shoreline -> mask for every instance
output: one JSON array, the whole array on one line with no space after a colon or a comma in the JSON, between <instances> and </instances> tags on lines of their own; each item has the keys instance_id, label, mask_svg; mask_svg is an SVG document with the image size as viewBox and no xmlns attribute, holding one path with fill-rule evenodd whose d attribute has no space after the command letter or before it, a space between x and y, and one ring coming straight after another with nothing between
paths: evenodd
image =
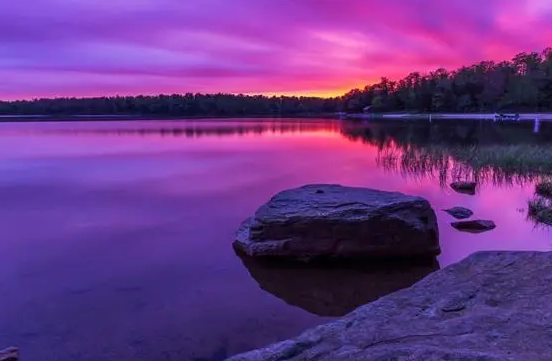
<instances>
[{"instance_id":1,"label":"shoreline","mask_svg":"<svg viewBox=\"0 0 552 361\"><path fill-rule=\"evenodd\" d=\"M275 119L284 121L297 119L306 120L317 120L321 119L338 120L338 117L334 114L322 113L324 114L302 114L285 116L271 115L215 116L174 116L162 115L156 116L154 115L148 116L136 114L122 115L110 114L100 115L4 115L0 115L0 124L5 123L30 122L83 122L106 121L142 121L146 120L155 121L175 121L179 120L202 121L241 120L242 121L267 120L271 120Z\"/></svg>"},{"instance_id":2,"label":"shoreline","mask_svg":"<svg viewBox=\"0 0 552 361\"><path fill-rule=\"evenodd\" d=\"M108 114L96 115L92 114L58 115L0 115L0 123L35 122L83 122L106 121L141 121L145 120L156 121L175 120L206 121L213 121L236 120L244 121L263 120L272 120L289 121L299 119L307 121L312 120L324 119L333 120L369 120L373 119L416 120L441 120L445 119L464 120L494 120L494 113L353 113L349 114L341 113L323 113L321 114L301 114L285 116L271 115L195 116L146 115L134 114ZM552 113L519 113L519 120L537 120L552 121ZM517 120L505 120L514 122Z\"/></svg>"},{"instance_id":3,"label":"shoreline","mask_svg":"<svg viewBox=\"0 0 552 361\"><path fill-rule=\"evenodd\" d=\"M344 115L344 119L363 119L363 120L388 118L393 119L453 119L476 120L494 120L494 113L419 113L415 114L409 113L356 113L354 114L348 114ZM552 113L519 113L519 120L533 120L537 119L542 120L552 120Z\"/></svg>"}]
</instances>

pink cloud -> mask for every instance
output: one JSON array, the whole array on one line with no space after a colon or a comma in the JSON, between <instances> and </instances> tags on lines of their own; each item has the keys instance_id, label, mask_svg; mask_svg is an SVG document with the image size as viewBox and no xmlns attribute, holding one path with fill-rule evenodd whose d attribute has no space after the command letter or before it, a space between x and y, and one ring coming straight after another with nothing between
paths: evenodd
<instances>
[{"instance_id":1,"label":"pink cloud","mask_svg":"<svg viewBox=\"0 0 552 361\"><path fill-rule=\"evenodd\" d=\"M548 46L552 33L548 25L552 19L552 0L489 0L481 2L458 0L339 0L195 0L112 0L108 2L92 0L31 0L25 1L7 0L0 3L0 98L26 98L44 96L76 96L196 92L273 93L331 93L372 82L382 76L398 78L412 71L428 71L440 67L453 68L481 60L502 60L522 51L539 51Z\"/></svg>"}]
</instances>

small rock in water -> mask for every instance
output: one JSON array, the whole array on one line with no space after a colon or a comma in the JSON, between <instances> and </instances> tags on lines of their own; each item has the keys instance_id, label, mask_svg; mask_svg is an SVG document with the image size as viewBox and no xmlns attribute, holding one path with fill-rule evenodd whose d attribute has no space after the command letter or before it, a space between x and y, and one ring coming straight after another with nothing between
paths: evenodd
<instances>
[{"instance_id":1,"label":"small rock in water","mask_svg":"<svg viewBox=\"0 0 552 361\"><path fill-rule=\"evenodd\" d=\"M454 207L452 208L443 210L452 216L457 219L465 219L470 217L473 215L473 211L463 207Z\"/></svg>"},{"instance_id":2,"label":"small rock in water","mask_svg":"<svg viewBox=\"0 0 552 361\"><path fill-rule=\"evenodd\" d=\"M454 222L450 224L458 230L466 232L475 233L479 233L491 230L497 227L494 222L489 220L473 220L469 221L464 221Z\"/></svg>"},{"instance_id":3,"label":"small rock in water","mask_svg":"<svg viewBox=\"0 0 552 361\"><path fill-rule=\"evenodd\" d=\"M477 184L476 182L466 181L458 181L450 184L450 187L457 192L467 194L474 195L476 191Z\"/></svg>"},{"instance_id":4,"label":"small rock in water","mask_svg":"<svg viewBox=\"0 0 552 361\"><path fill-rule=\"evenodd\" d=\"M0 361L19 361L19 352L17 348L12 347L4 350L0 350Z\"/></svg>"}]
</instances>

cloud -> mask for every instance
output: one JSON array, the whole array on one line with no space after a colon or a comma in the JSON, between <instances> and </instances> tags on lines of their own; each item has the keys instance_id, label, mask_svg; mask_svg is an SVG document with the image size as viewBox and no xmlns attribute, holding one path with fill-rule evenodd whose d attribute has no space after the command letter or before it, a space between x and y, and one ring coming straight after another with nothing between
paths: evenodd
<instances>
[{"instance_id":1,"label":"cloud","mask_svg":"<svg viewBox=\"0 0 552 361\"><path fill-rule=\"evenodd\" d=\"M28 98L46 96L85 96L123 94L188 92L283 93L332 93L373 82L382 76L397 78L413 71L429 71L439 67L453 68L481 60L503 60L523 51L539 51L551 45L552 33L548 25L552 19L552 0L488 0L484 1L436 0L181 0L3 0L0 4L0 98Z\"/></svg>"}]
</instances>

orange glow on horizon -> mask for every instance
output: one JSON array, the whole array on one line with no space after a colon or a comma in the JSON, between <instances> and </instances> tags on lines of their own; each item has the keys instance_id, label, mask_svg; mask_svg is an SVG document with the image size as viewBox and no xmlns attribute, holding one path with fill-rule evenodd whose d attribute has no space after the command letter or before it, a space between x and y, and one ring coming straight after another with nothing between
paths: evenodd
<instances>
[{"instance_id":1,"label":"orange glow on horizon","mask_svg":"<svg viewBox=\"0 0 552 361\"><path fill-rule=\"evenodd\" d=\"M322 90L313 90L295 91L273 92L249 93L244 94L251 96L258 95L269 96L267 97L275 96L280 97L278 96L294 97L292 96L303 97L309 97L332 98L339 97L344 95L350 91L354 89L362 89L367 86L374 84L379 81L371 79L364 81L357 81L351 85L345 86L341 86L337 88Z\"/></svg>"}]
</instances>

